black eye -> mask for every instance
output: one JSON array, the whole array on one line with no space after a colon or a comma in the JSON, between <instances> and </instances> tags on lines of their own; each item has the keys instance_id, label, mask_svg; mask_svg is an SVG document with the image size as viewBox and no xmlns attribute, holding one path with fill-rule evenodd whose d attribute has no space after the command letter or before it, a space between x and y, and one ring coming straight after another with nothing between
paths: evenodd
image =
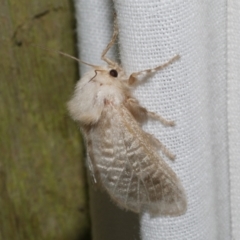
<instances>
[{"instance_id":1,"label":"black eye","mask_svg":"<svg viewBox=\"0 0 240 240\"><path fill-rule=\"evenodd\" d=\"M117 77L118 76L118 72L114 69L110 70L109 74L113 77Z\"/></svg>"}]
</instances>

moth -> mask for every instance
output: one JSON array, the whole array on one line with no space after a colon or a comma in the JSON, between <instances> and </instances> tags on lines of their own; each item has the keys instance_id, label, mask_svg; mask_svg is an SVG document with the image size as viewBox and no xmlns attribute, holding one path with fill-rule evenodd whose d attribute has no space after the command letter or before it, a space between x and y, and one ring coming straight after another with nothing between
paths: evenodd
<instances>
[{"instance_id":1,"label":"moth","mask_svg":"<svg viewBox=\"0 0 240 240\"><path fill-rule=\"evenodd\" d=\"M113 35L111 40L102 54L101 59L107 63L107 66L98 66L83 62L92 68L77 82L74 93L67 105L71 117L78 122L84 137L87 149L88 166L91 174L95 182L101 185L104 190L108 193L113 201L121 208L138 213L145 211L149 212L151 216L167 215L176 216L185 213L187 206L187 202L184 190L180 181L175 173L162 158L158 151L160 150L169 159L174 160L174 155L157 139L152 135L144 131L140 126L149 119L153 119L159 121L166 126L173 126L175 122L166 120L161 116L142 107L139 102L133 95L131 91L137 84L140 75L153 73L164 68L178 59L178 55L174 57L164 64L155 68L133 73L129 76L126 75L122 67L105 56L116 40L118 33L117 26L115 22L114 27Z\"/></svg>"}]
</instances>

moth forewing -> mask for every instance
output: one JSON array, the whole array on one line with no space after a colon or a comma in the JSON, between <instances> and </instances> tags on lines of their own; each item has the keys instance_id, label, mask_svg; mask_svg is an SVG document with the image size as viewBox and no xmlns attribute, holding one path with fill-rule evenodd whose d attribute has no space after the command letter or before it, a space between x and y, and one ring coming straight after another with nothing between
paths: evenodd
<instances>
[{"instance_id":1,"label":"moth forewing","mask_svg":"<svg viewBox=\"0 0 240 240\"><path fill-rule=\"evenodd\" d=\"M174 155L157 139L153 136L146 132L141 127L141 123L151 118L159 121L166 126L173 126L174 122L165 119L141 106L138 101L131 93L131 86L138 81L138 75L145 73L151 73L161 69L172 63L180 57L177 55L164 64L153 69L148 69L144 71L134 73L127 77L121 67L116 63L112 61L105 56L107 52L113 44L116 38L116 28L115 30L112 39L105 50L103 51L102 58L107 64L107 66L97 66L89 64L94 68L82 77L76 86L74 94L68 104L69 113L75 121L79 122L80 126L84 133L85 141L88 153L88 160L89 168L95 182L100 183L104 190L108 192L112 200L119 206L125 209L139 213L143 211L148 211L152 216L165 215L177 216L183 214L187 208L187 202L184 190L180 181L174 172L161 157L158 152L159 150L170 159L174 159Z\"/></svg>"}]
</instances>

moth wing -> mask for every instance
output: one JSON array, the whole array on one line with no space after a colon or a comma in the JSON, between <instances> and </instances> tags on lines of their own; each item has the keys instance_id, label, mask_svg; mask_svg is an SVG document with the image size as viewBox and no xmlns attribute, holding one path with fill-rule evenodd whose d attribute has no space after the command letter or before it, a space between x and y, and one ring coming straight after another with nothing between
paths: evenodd
<instances>
[{"instance_id":1,"label":"moth wing","mask_svg":"<svg viewBox=\"0 0 240 240\"><path fill-rule=\"evenodd\" d=\"M129 209L135 212L140 212L144 210L149 211L151 215L180 215L186 211L186 199L184 191L181 184L173 170L165 163L152 145L148 140L150 136L144 132L128 110L123 106L118 108L114 106L107 106L104 110L97 126L92 131L92 148L96 161L96 167L99 174L99 179L101 183L110 195L113 200L120 206L126 209Z\"/></svg>"}]
</instances>

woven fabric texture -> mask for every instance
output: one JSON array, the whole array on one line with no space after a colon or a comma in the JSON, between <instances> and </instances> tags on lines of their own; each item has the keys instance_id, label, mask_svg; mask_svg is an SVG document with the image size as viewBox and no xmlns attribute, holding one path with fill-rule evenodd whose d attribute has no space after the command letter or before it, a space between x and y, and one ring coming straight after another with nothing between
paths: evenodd
<instances>
[{"instance_id":1,"label":"woven fabric texture","mask_svg":"<svg viewBox=\"0 0 240 240\"><path fill-rule=\"evenodd\" d=\"M162 141L177 157L174 162L165 159L179 177L186 191L188 200L188 210L185 215L178 217L166 217L152 218L146 213L138 218L135 214L125 212L115 207L104 193L91 190L91 210L94 240L131 239L156 240L156 239L173 240L191 239L198 240L232 240L230 221L230 186L228 147L229 109L236 110L236 105L228 102L228 75L227 54L229 45L227 31L228 14L226 0L199 1L167 0L112 0L75 0L80 59L95 64L103 64L100 59L101 53L110 39L112 32L113 14L114 8L117 13L119 29L119 39L118 52L115 47L108 55L114 59L120 59L122 65L127 73L158 66L179 53L182 59L152 76L146 83L139 86L134 92L141 104L150 110L176 122L176 128L167 128L156 122L150 122L143 127ZM236 172L240 167L235 164L238 151L233 151L235 161L231 167ZM81 74L87 70L86 66L81 66ZM240 193L236 191L235 201ZM238 94L233 102L240 99ZM239 58L234 63L239 63Z\"/></svg>"},{"instance_id":2,"label":"woven fabric texture","mask_svg":"<svg viewBox=\"0 0 240 240\"><path fill-rule=\"evenodd\" d=\"M240 182L240 174L239 176L240 168L240 127L240 67L240 44L239 46L240 38L240 2L236 0L228 1L227 10L227 17L228 15L227 24L227 82L228 80L227 89L227 94L228 110L227 114L228 118L228 143L230 178L230 197L231 219L232 227L231 225L232 239L240 239Z\"/></svg>"}]
</instances>

